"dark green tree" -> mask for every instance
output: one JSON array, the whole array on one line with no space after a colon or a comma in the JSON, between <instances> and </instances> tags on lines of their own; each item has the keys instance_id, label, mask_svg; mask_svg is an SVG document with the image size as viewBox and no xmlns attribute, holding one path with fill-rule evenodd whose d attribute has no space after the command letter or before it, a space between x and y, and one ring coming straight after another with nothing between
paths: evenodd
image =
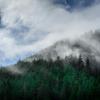
<instances>
[{"instance_id":1,"label":"dark green tree","mask_svg":"<svg viewBox=\"0 0 100 100\"><path fill-rule=\"evenodd\" d=\"M79 70L83 69L84 67L84 63L81 55L80 53L78 60L78 65L77 66Z\"/></svg>"}]
</instances>

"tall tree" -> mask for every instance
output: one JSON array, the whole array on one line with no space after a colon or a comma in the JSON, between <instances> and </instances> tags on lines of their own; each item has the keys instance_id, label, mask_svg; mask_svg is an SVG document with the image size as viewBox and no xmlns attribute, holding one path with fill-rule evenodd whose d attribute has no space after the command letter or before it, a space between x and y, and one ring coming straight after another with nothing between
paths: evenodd
<instances>
[{"instance_id":1,"label":"tall tree","mask_svg":"<svg viewBox=\"0 0 100 100\"><path fill-rule=\"evenodd\" d=\"M89 71L91 71L90 65L90 61L88 57L86 59L86 69Z\"/></svg>"},{"instance_id":2,"label":"tall tree","mask_svg":"<svg viewBox=\"0 0 100 100\"><path fill-rule=\"evenodd\" d=\"M84 64L83 59L80 53L78 61L78 68L80 69L84 68Z\"/></svg>"}]
</instances>

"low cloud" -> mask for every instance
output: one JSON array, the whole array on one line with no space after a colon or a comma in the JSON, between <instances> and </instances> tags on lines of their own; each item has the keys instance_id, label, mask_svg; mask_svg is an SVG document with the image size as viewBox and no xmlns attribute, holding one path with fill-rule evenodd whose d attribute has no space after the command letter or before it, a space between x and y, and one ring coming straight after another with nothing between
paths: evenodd
<instances>
[{"instance_id":1,"label":"low cloud","mask_svg":"<svg viewBox=\"0 0 100 100\"><path fill-rule=\"evenodd\" d=\"M75 38L75 40L85 33L91 31L89 30L93 30L100 29L100 12L99 14L100 4L98 3L93 3L95 4L91 6L80 10L78 9L76 9L72 11L71 12L66 9L67 6L62 6L58 4L54 4L53 1L53 0L20 0L0 0L0 5L2 13L2 23L4 27L0 29L0 47L1 45L0 52L1 61L0 63L4 65L6 63L6 59L13 59L15 63L18 59L22 59L26 57L26 56L30 56L33 52L33 54L47 47L48 47L57 41L65 39L74 40ZM3 60L3 64L2 62Z\"/></svg>"}]
</instances>

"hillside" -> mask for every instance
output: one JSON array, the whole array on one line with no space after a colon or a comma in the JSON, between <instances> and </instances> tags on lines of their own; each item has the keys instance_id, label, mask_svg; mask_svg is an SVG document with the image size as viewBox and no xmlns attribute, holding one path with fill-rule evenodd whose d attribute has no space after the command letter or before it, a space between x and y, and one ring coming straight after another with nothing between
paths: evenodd
<instances>
[{"instance_id":1,"label":"hillside","mask_svg":"<svg viewBox=\"0 0 100 100\"><path fill-rule=\"evenodd\" d=\"M0 71L0 99L4 100L8 100L8 98L12 100L16 100L20 99L25 100L31 99L29 100L66 100L67 97L67 100L84 100L84 99L88 100L92 98L94 100L99 100L100 98L100 71L99 54L99 50L96 46L94 42L99 43L99 39L96 39L99 37L97 31L96 34L86 35L81 39L80 39L73 41L64 40L56 43L50 47L45 49L41 51L37 54L26 59L22 61L20 61L16 64L12 66L9 66L5 68L1 68ZM91 39L92 39L91 42L87 42Z\"/></svg>"},{"instance_id":2,"label":"hillside","mask_svg":"<svg viewBox=\"0 0 100 100\"><path fill-rule=\"evenodd\" d=\"M21 61L17 63L18 68L22 69L26 69L26 71L22 74L13 74L11 78L11 75L7 74L7 77L3 77L5 75L4 72L2 77L0 80L0 99L3 100L9 100L7 99L14 100L20 100L18 99L26 100L30 99L31 100L66 100L67 97L67 100L84 100L84 99L88 100L92 98L94 100L99 100L100 98L100 79L98 73L97 75L97 70L93 70L95 71L93 73L90 68L88 62L86 66L84 64L81 60L82 59L76 60L78 61L76 64L72 62L71 62L68 64L65 59L65 61L58 58L57 59L56 61L48 61L48 62L42 59L35 61L30 62L32 63L27 62L23 62Z\"/></svg>"},{"instance_id":3,"label":"hillside","mask_svg":"<svg viewBox=\"0 0 100 100\"><path fill-rule=\"evenodd\" d=\"M47 60L51 60L50 59L56 60L56 59L58 56L63 59L67 57L68 58L72 57L70 56L77 58L78 58L80 54L84 60L88 57L90 61L92 66L94 67L98 67L96 68L100 69L100 45L99 47L100 40L99 42L100 35L99 37L100 31L98 30L94 32L87 33L84 35L78 38L77 40L71 41L65 39L57 42L51 46L42 50L36 54L35 54L32 56L25 59L23 60L26 62L31 62L35 59L39 59L39 58Z\"/></svg>"}]
</instances>

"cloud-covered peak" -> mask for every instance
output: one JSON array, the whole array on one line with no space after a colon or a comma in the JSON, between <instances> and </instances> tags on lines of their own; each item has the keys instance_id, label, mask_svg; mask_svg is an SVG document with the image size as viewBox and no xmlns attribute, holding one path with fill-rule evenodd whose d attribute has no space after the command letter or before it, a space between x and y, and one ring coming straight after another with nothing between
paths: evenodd
<instances>
[{"instance_id":1,"label":"cloud-covered peak","mask_svg":"<svg viewBox=\"0 0 100 100\"><path fill-rule=\"evenodd\" d=\"M92 2L92 6L89 7L81 11L73 10L73 12L71 12L65 9L66 7L67 6L62 7L63 4L66 3L66 2L62 0L62 2L56 0L54 4L54 0L7 0L0 0L0 7L2 11L3 15L2 16L2 25L4 25L4 27L0 29L0 55L0 64L6 65L8 62L15 62L19 59L22 59L41 50L50 46L55 43L55 42L63 39L67 39L71 40L76 39L82 35L83 34L91 30L95 30L100 28L100 14L99 12L100 6L99 2L98 4ZM69 0L71 1L67 4L73 7L81 4L79 0L74 1L72 0L73 1ZM89 0L82 0L86 2ZM99 0L95 1L97 2ZM84 4L84 3L85 2L81 3ZM91 3L88 4L91 5ZM80 3L75 3L78 2Z\"/></svg>"}]
</instances>

